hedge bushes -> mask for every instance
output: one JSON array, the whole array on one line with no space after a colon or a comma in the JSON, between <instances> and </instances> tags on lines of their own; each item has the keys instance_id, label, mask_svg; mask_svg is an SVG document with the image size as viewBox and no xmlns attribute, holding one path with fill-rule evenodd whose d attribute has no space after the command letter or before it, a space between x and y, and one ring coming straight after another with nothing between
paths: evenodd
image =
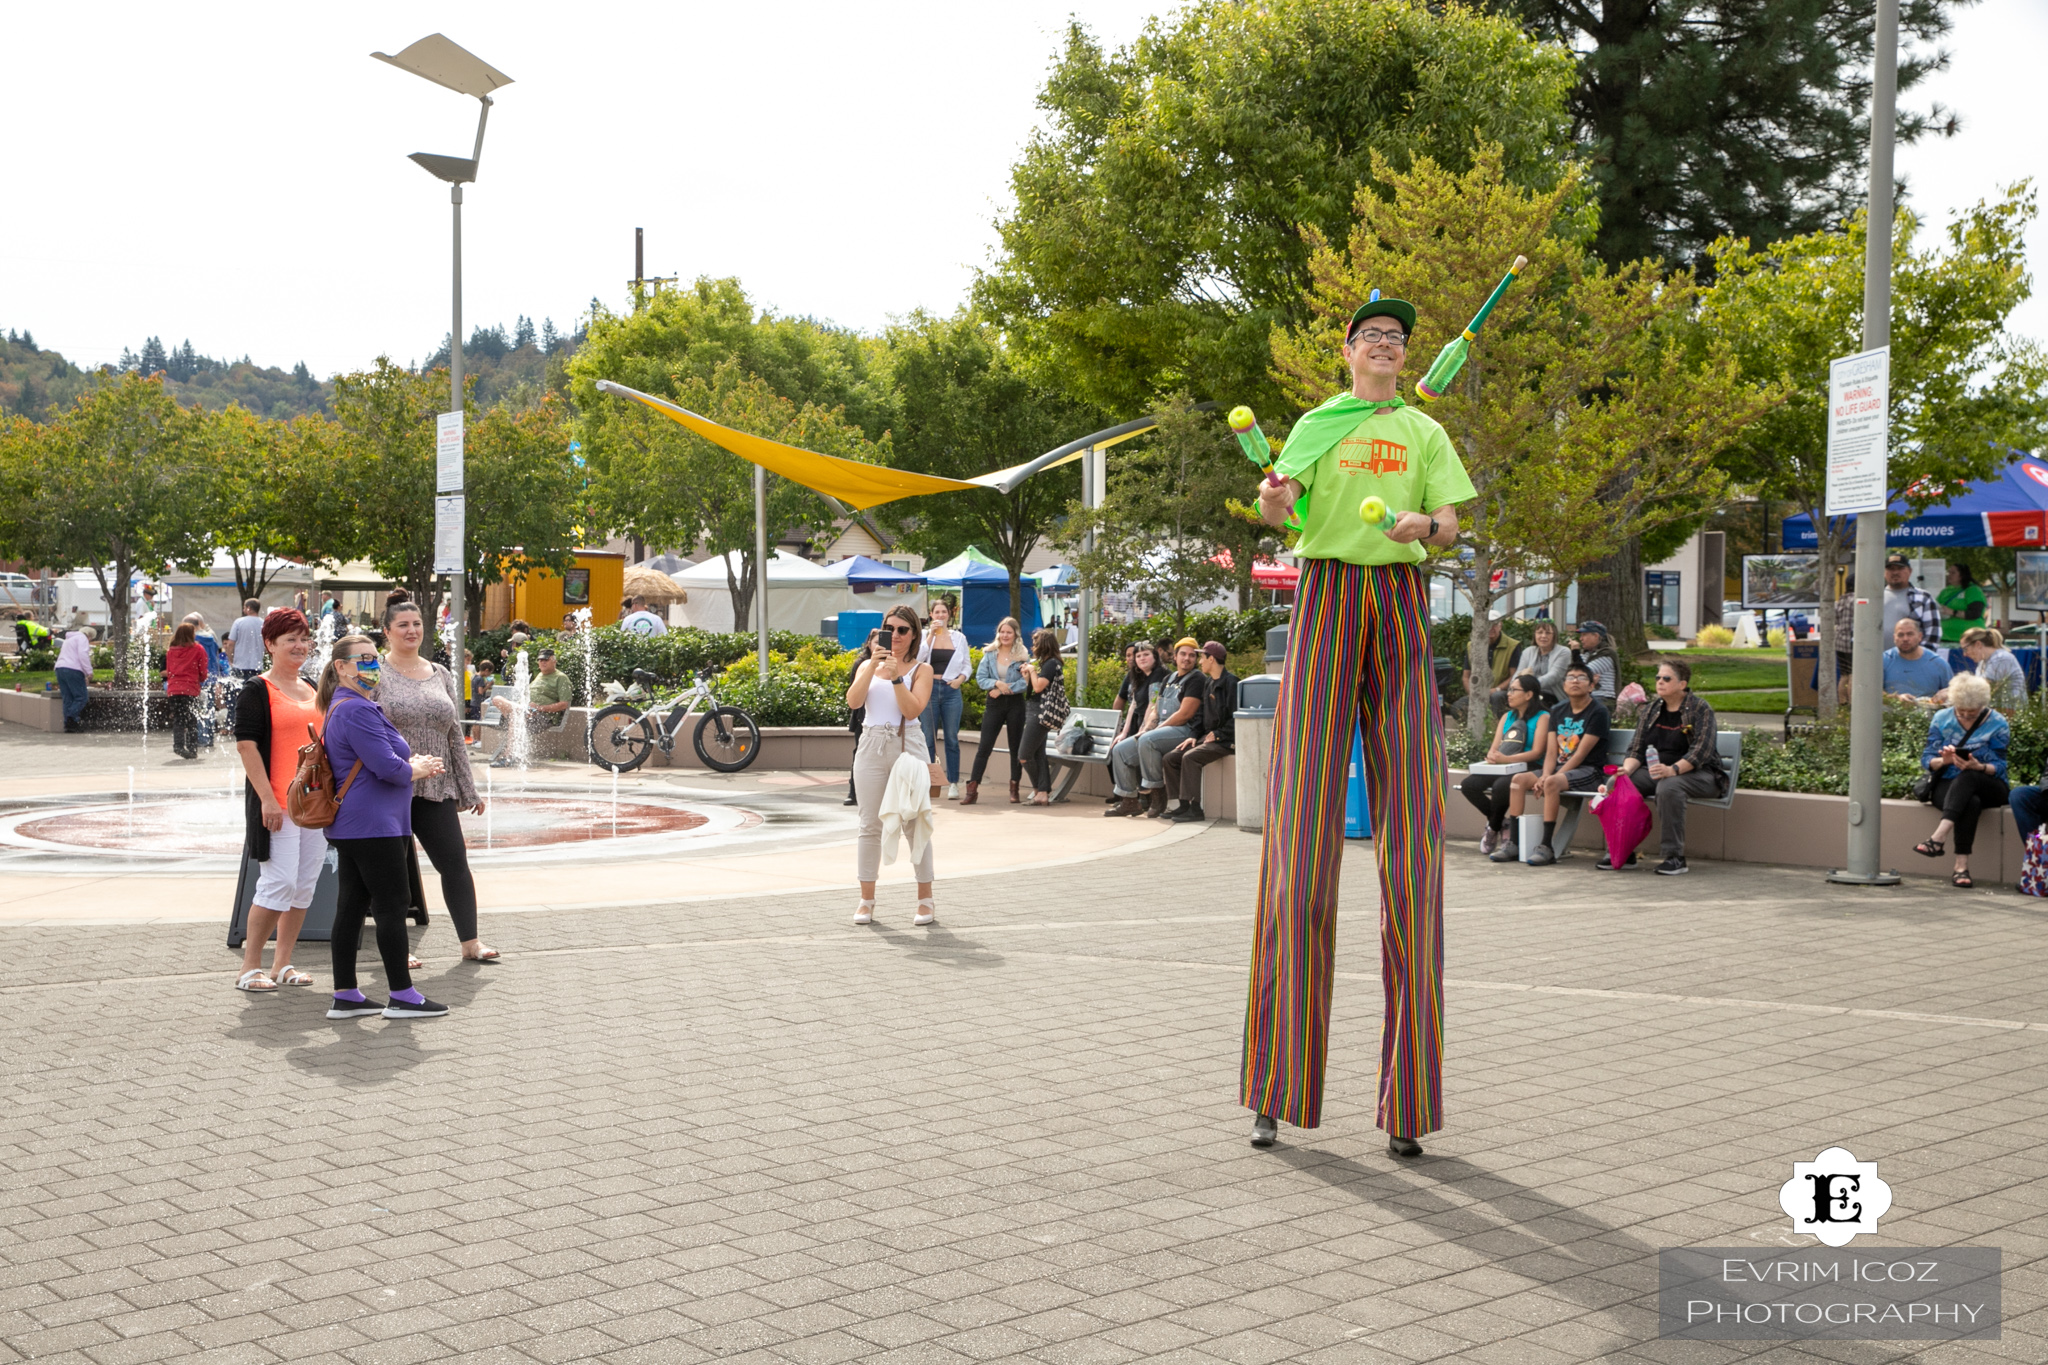
<instances>
[{"instance_id":1,"label":"hedge bushes","mask_svg":"<svg viewBox=\"0 0 2048 1365\"><path fill-rule=\"evenodd\" d=\"M1119 659L1124 645L1140 641L1172 640L1191 635L1199 642L1218 640L1233 654L1264 649L1267 630L1287 623L1289 613L1283 609L1261 607L1240 612L1219 610L1194 613L1188 618L1186 630L1177 629L1173 616L1157 615L1126 623L1098 625L1090 629L1091 663L1096 656Z\"/></svg>"}]
</instances>

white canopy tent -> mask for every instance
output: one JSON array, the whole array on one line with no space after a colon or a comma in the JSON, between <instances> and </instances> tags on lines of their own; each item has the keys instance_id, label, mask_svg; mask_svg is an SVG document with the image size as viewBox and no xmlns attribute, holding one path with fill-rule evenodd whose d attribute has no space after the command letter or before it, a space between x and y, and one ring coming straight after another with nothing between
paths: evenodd
<instances>
[{"instance_id":1,"label":"white canopy tent","mask_svg":"<svg viewBox=\"0 0 2048 1365\"><path fill-rule=\"evenodd\" d=\"M808 560L778 549L771 556L768 573L769 627L816 635L823 617L837 612L850 597L843 574L836 577ZM726 568L730 560L735 579L744 573L745 557L735 554L710 559L671 575L689 594L677 609L684 625L716 632L732 632L737 628Z\"/></svg>"}]
</instances>

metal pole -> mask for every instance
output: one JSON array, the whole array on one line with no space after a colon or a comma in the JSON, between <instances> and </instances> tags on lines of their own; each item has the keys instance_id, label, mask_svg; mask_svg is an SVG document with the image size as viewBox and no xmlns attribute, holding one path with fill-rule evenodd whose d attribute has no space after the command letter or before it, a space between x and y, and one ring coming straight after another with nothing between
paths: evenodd
<instances>
[{"instance_id":1,"label":"metal pole","mask_svg":"<svg viewBox=\"0 0 2048 1365\"><path fill-rule=\"evenodd\" d=\"M460 183L451 186L453 224L453 261L452 318L450 341L451 394L449 412L464 413L463 368L461 342L462 302L462 191ZM451 575L451 599L448 667L458 680L458 688L464 678L463 644L466 624L465 572ZM466 547L466 477L464 543ZM480 121L478 144L480 149L482 130ZM466 565L466 548L463 558Z\"/></svg>"},{"instance_id":2,"label":"metal pole","mask_svg":"<svg viewBox=\"0 0 2048 1365\"><path fill-rule=\"evenodd\" d=\"M1878 871L1882 788L1882 589L1887 517L1882 511L1858 515L1855 557L1856 587L1850 729L1851 746L1846 869L1832 874L1829 880L1869 885L1896 885L1898 875ZM1894 144L1898 0L1879 0L1877 9L1864 290L1863 350L1873 350L1889 344L1890 284L1894 198Z\"/></svg>"},{"instance_id":3,"label":"metal pole","mask_svg":"<svg viewBox=\"0 0 2048 1365\"><path fill-rule=\"evenodd\" d=\"M1077 594L1079 626L1074 697L1086 697L1089 678L1091 607L1091 594L1085 584L1079 584ZM1092 447L1083 452L1081 464L1083 508L1091 512L1097 506L1096 483L1096 450ZM1082 548L1084 555L1092 552L1095 544L1092 529L1084 532Z\"/></svg>"},{"instance_id":4,"label":"metal pole","mask_svg":"<svg viewBox=\"0 0 2048 1365\"><path fill-rule=\"evenodd\" d=\"M766 532L766 470L757 464L754 470L754 484L756 523L755 541L756 569L757 649L759 680L765 686L769 680L769 651L770 631L768 605L768 542Z\"/></svg>"}]
</instances>

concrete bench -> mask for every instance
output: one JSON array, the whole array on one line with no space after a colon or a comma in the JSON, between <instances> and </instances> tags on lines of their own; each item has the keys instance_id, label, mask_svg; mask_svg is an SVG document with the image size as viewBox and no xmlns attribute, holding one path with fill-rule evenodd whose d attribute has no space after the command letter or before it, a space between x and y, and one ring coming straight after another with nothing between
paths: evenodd
<instances>
[{"instance_id":1,"label":"concrete bench","mask_svg":"<svg viewBox=\"0 0 2048 1365\"><path fill-rule=\"evenodd\" d=\"M1051 747L1059 735L1049 736L1047 755L1048 761L1059 766L1055 774L1051 802L1056 803L1065 801L1086 768L1091 765L1107 767L1110 761L1110 741L1116 731L1120 713L1113 709L1072 707L1067 726L1062 728L1061 735L1066 734L1077 718L1084 723L1093 742L1093 751L1084 755L1060 754Z\"/></svg>"},{"instance_id":2,"label":"concrete bench","mask_svg":"<svg viewBox=\"0 0 2048 1365\"><path fill-rule=\"evenodd\" d=\"M1717 731L1716 746L1729 780L1727 790L1723 796L1711 798L1693 797L1686 804L1724 810L1732 806L1740 773L1743 734L1739 731ZM1551 844L1560 861L1570 855L1572 841L1581 818L1595 793L1591 792L1565 792L1558 825ZM1610 764L1618 766L1625 761L1633 745L1635 729L1616 729L1611 731L1603 766Z\"/></svg>"}]
</instances>

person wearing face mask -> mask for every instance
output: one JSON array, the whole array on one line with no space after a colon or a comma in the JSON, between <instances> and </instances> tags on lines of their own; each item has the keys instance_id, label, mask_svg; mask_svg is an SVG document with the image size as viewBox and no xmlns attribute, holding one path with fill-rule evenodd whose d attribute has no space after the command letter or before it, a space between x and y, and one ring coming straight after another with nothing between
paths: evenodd
<instances>
[{"instance_id":1,"label":"person wearing face mask","mask_svg":"<svg viewBox=\"0 0 2048 1365\"><path fill-rule=\"evenodd\" d=\"M349 1019L379 1014L388 1019L431 1019L446 1016L447 1007L429 1000L411 984L407 924L412 899L408 851L412 839L411 807L416 783L445 772L441 759L414 754L375 701L382 667L374 645L366 636L352 635L335 642L332 658L321 675L316 703L325 718L324 740L335 781L339 809L326 835L337 853L337 910L332 939L335 991L328 1019ZM358 989L356 959L364 916L374 919L376 941L390 988L390 1002L381 1006Z\"/></svg>"},{"instance_id":2,"label":"person wearing face mask","mask_svg":"<svg viewBox=\"0 0 2048 1365\"><path fill-rule=\"evenodd\" d=\"M300 675L313 650L313 636L302 614L285 608L262 620L259 641L269 665L243 682L236 700L234 733L245 776L245 855L258 863L259 872L245 931L242 971L237 989L263 993L284 985L310 985L312 976L289 965L328 849L323 830L298 828L287 814L287 791L297 769L299 749L319 736L323 721L314 689ZM262 951L274 932L278 941L270 973L262 971Z\"/></svg>"},{"instance_id":3,"label":"person wearing face mask","mask_svg":"<svg viewBox=\"0 0 2048 1365\"><path fill-rule=\"evenodd\" d=\"M388 650L377 689L378 704L413 753L440 759L445 771L417 783L410 811L414 835L440 876L443 895L466 961L498 961L498 951L480 941L477 923L477 896L458 816L464 811L483 815L486 805L472 774L457 702L456 681L449 669L420 655L425 632L424 617L417 603L394 595L383 615Z\"/></svg>"}]
</instances>

